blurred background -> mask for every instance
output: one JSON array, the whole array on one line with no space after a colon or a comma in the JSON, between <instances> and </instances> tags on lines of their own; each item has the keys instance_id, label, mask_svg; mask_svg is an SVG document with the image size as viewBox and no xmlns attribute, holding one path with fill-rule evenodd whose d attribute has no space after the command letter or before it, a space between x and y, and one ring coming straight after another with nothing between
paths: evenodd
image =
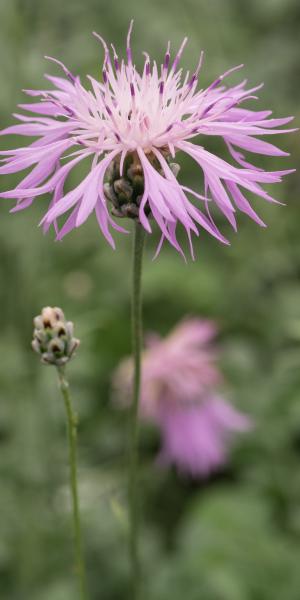
<instances>
[{"instance_id":1,"label":"blurred background","mask_svg":"<svg viewBox=\"0 0 300 600\"><path fill-rule=\"evenodd\" d=\"M293 175L273 193L288 206L275 206L253 199L254 207L269 226L265 231L240 213L238 235L219 217L218 225L233 244L225 248L204 233L195 244L197 262L186 265L175 251L165 245L157 261L152 261L158 235L148 240L144 272L144 305L145 329L165 334L185 314L214 318L220 327L221 366L226 379L225 396L238 408L256 420L255 431L240 438L225 469L202 482L180 477L172 470L165 472L156 469L154 459L159 441L153 430L142 429L141 485L143 516L141 540L145 581L144 600L299 600L300 588L300 233L299 175ZM69 370L76 407L80 415L79 444L82 516L89 581L93 600L127 600L127 575L125 507L126 497L126 414L110 405L110 383L113 370L130 349L129 307L130 237L117 236L117 249L114 253L101 236L94 218L57 244L52 233L45 237L37 226L49 200L42 198L29 210L10 216L10 200L1 200L0 243L0 597L4 600L74 600L77 592L73 582L64 415L54 369L42 367L30 347L33 317L45 305L59 305L74 322L82 346ZM272 108L275 116L300 115L300 5L298 0L163 0L120 2L116 0L0 0L0 104L1 128L10 124L17 104L25 101L21 88L44 88L43 72L57 73L55 66L45 62L43 55L59 57L75 72L100 76L101 49L90 33L95 29L122 52L130 18L135 17L133 47L138 65L145 49L160 62L169 38L176 48L186 34L190 40L182 63L189 68L195 64L201 48L205 50L202 86L232 66L243 62L250 85L266 82L255 108ZM292 153L292 159L261 159L264 167L271 169L297 167L300 154L298 134L278 139L279 146ZM183 163L183 175L192 187L199 170ZM12 187L13 179L1 179L1 189ZM14 140L2 139L1 148L16 145ZM210 139L209 148L222 148Z\"/></svg>"}]
</instances>

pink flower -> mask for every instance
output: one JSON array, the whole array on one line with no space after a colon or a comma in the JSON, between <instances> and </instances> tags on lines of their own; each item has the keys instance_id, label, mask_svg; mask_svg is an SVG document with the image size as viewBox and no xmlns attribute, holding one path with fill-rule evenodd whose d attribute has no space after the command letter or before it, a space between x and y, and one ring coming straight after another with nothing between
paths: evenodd
<instances>
[{"instance_id":1,"label":"pink flower","mask_svg":"<svg viewBox=\"0 0 300 600\"><path fill-rule=\"evenodd\" d=\"M231 440L235 433L248 431L251 427L250 418L238 412L218 394L217 388L222 381L222 377L216 363L216 353L211 343L216 333L215 325L211 322L198 319L188 319L179 324L169 336L163 340L153 336L143 356L140 410L140 417L155 424L160 430L162 447L158 457L158 462L163 465L175 464L180 472L187 473L194 477L206 476L226 462ZM126 404L130 402L132 370L132 360L127 358L117 370L114 379L114 385L118 400Z\"/></svg>"},{"instance_id":2,"label":"pink flower","mask_svg":"<svg viewBox=\"0 0 300 600\"><path fill-rule=\"evenodd\" d=\"M162 411L161 416L160 428L162 436L162 447L158 459L160 464L167 466L173 463L181 473L187 473L194 477L206 476L221 467L228 460L228 446L233 434L248 431L251 427L251 422L249 418L235 410L228 402L216 396L209 396L199 406L181 407L177 406L170 410Z\"/></svg>"},{"instance_id":3,"label":"pink flower","mask_svg":"<svg viewBox=\"0 0 300 600\"><path fill-rule=\"evenodd\" d=\"M14 173L33 167L15 189L1 193L2 198L16 198L17 203L12 212L21 210L31 205L34 199L46 193L52 193L50 205L42 221L44 232L54 223L58 240L85 221L94 210L101 230L109 243L115 247L110 228L125 232L113 219L108 208L108 199L114 204L114 213L119 216L129 216L138 219L147 232L153 231L150 220L154 218L162 234L158 253L165 238L182 254L176 235L177 224L182 224L187 233L193 257L191 234L199 235L199 229L204 229L223 243L228 243L216 227L208 206L214 203L236 230L236 208L246 213L260 225L265 225L252 208L244 193L251 192L270 202L276 202L260 184L279 182L290 170L267 172L247 162L240 149L259 154L281 156L287 155L271 143L261 140L259 136L293 131L279 128L293 118L270 118L271 111L254 111L240 106L245 100L255 98L254 93L260 86L245 90L246 80L232 87L225 87L223 80L242 65L229 70L214 81L205 89L198 89L198 79L202 64L203 52L193 74L184 74L178 65L187 39L172 60L169 42L162 66L158 67L145 52L144 69L139 73L133 63L130 45L132 22L127 39L127 59L120 62L113 46L111 54L105 42L96 34L104 48L104 58L102 82L89 76L89 90L59 61L51 59L62 67L64 77L45 76L54 87L48 91L26 90L27 95L40 100L19 106L33 116L21 114L14 115L22 123L5 128L1 133L37 137L28 147L4 151L0 174ZM177 181L179 166L171 162L180 151L186 154L202 169L204 180L204 191L191 189ZM222 137L235 164L221 159L204 148L205 136ZM87 174L78 185L67 193L64 188L67 177L74 168L87 159ZM57 218L66 215L65 221L58 228Z\"/></svg>"}]
</instances>

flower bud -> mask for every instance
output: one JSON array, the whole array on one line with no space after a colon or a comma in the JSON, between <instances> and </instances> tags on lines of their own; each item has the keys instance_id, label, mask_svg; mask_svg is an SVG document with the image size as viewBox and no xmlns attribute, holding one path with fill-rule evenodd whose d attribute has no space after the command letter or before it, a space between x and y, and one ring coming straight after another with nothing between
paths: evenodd
<instances>
[{"instance_id":1,"label":"flower bud","mask_svg":"<svg viewBox=\"0 0 300 600\"><path fill-rule=\"evenodd\" d=\"M73 323L66 320L63 311L57 307L46 307L42 309L41 314L34 318L34 328L32 346L33 350L41 356L41 362L48 365L63 366L70 360L80 342L77 338L73 337Z\"/></svg>"}]
</instances>

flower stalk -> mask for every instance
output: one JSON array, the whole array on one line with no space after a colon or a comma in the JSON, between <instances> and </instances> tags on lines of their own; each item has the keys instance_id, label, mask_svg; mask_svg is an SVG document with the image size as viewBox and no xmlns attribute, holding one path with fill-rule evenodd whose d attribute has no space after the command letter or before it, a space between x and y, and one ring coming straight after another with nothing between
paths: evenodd
<instances>
[{"instance_id":1,"label":"flower stalk","mask_svg":"<svg viewBox=\"0 0 300 600\"><path fill-rule=\"evenodd\" d=\"M76 574L78 578L81 600L87 600L87 590L85 570L82 547L79 502L78 492L77 471L77 431L78 419L77 415L74 411L72 405L69 383L66 377L65 366L57 366L60 388L64 401L66 412L67 428L69 455L69 475L72 500L73 521L74 531L75 557Z\"/></svg>"},{"instance_id":2,"label":"flower stalk","mask_svg":"<svg viewBox=\"0 0 300 600\"><path fill-rule=\"evenodd\" d=\"M133 249L132 300L132 310L131 314L132 322L132 349L134 364L133 387L133 394L130 415L129 469L129 487L128 491L129 501L129 551L131 575L132 600L138 600L140 583L140 568L138 547L139 521L138 480L138 452L139 430L138 414L139 404L141 373L142 326L142 294L141 289L143 252L145 237L145 231L139 222L135 220L135 227Z\"/></svg>"}]
</instances>

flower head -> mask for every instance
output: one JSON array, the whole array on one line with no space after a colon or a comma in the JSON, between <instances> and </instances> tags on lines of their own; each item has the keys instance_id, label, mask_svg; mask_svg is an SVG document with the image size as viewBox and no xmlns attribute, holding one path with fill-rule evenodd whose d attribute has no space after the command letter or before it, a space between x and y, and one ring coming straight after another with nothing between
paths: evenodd
<instances>
[{"instance_id":1,"label":"flower head","mask_svg":"<svg viewBox=\"0 0 300 600\"><path fill-rule=\"evenodd\" d=\"M168 337L162 340L156 336L150 338L148 346L143 354L140 417L153 423L159 428L162 445L158 460L162 465L175 464L179 470L195 477L207 475L226 462L230 442L234 433L247 431L251 426L251 421L247 416L240 413L221 397L217 390L222 378L216 363L216 352L211 343L217 331L213 322L196 319L188 319L179 324ZM130 401L133 367L131 359L126 359L115 372L114 383L117 399L125 404Z\"/></svg>"},{"instance_id":2,"label":"flower head","mask_svg":"<svg viewBox=\"0 0 300 600\"><path fill-rule=\"evenodd\" d=\"M78 339L73 337L73 323L66 320L63 311L57 307L44 307L40 315L34 318L34 328L32 346L33 350L41 356L41 362L47 365L54 365L58 367L65 365L73 356L80 343Z\"/></svg>"},{"instance_id":3,"label":"flower head","mask_svg":"<svg viewBox=\"0 0 300 600\"><path fill-rule=\"evenodd\" d=\"M199 236L199 229L204 229L223 243L228 243L214 223L209 207L213 201L236 230L235 209L246 213L260 225L265 225L251 206L244 193L252 192L269 202L276 202L260 184L279 182L288 171L267 172L247 162L240 149L260 154L282 156L286 154L272 144L260 139L262 135L283 133L288 130L278 128L288 123L292 118L270 118L271 111L256 111L240 107L243 101L255 98L254 94L261 86L246 90L246 81L228 88L222 81L243 65L231 69L216 79L205 89L199 89L198 82L203 59L202 51L194 73L185 75L179 65L186 38L175 56L171 58L170 42L160 68L145 52L144 66L140 74L133 63L130 43L132 23L127 38L127 59L120 61L113 46L111 52L103 39L96 34L104 49L104 61L101 82L90 76L88 89L59 60L49 59L59 64L65 77L46 76L53 86L51 90L26 90L27 95L40 100L19 107L33 115L15 114L20 123L3 130L2 134L16 134L38 138L27 147L2 152L3 164L0 168L0 174L7 174L33 167L15 189L2 193L1 197L18 199L13 211L25 209L40 195L52 193L52 201L42 221L45 232L53 223L59 240L74 228L84 223L91 213L95 211L101 231L114 248L110 227L125 232L111 216L108 203L112 203L114 215L138 219L148 233L152 231L151 220L155 220L162 234L158 252L165 238L182 254L176 235L177 224L181 224L187 232L192 254L192 233ZM185 153L199 166L203 174L203 190L193 190L178 182L177 154ZM232 164L204 149L205 136L217 136L223 139L233 160ZM88 162L88 173L75 188L68 192L64 190L66 180L71 171L86 158ZM63 223L58 225L57 219L63 215L67 216Z\"/></svg>"}]
</instances>

